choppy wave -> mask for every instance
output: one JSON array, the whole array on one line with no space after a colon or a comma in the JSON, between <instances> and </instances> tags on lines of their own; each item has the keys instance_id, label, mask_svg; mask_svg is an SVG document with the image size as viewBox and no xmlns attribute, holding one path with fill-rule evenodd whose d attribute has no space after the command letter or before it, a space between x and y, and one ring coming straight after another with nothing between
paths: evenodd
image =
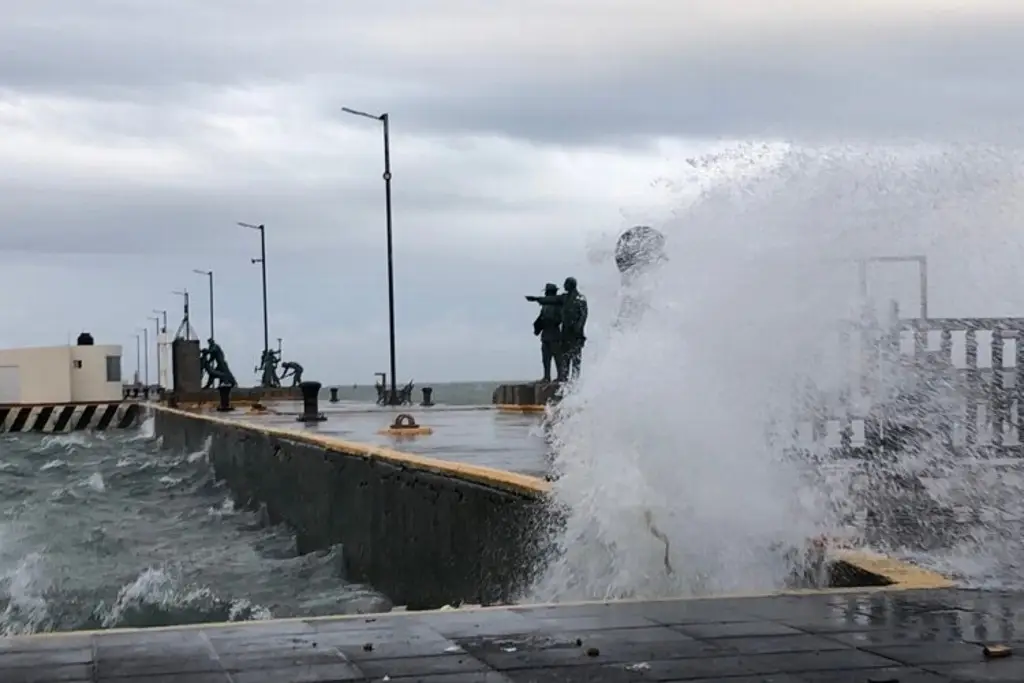
<instances>
[{"instance_id":1,"label":"choppy wave","mask_svg":"<svg viewBox=\"0 0 1024 683\"><path fill-rule=\"evenodd\" d=\"M282 527L269 526L260 511L240 510L211 470L206 449L191 453L164 451L148 420L138 431L120 434L21 435L0 440L0 633L12 634L83 629L154 626L388 610L391 603L371 589L343 581L340 548L297 557L291 532Z\"/></svg>"}]
</instances>

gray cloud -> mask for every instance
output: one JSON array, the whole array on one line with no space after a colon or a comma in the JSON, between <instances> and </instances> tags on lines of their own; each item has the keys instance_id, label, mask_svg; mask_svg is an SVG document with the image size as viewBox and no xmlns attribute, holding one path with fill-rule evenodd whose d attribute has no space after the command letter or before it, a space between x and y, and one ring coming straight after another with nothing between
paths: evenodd
<instances>
[{"instance_id":1,"label":"gray cloud","mask_svg":"<svg viewBox=\"0 0 1024 683\"><path fill-rule=\"evenodd\" d=\"M706 146L686 139L723 137L1000 139L1016 141L1024 31L1019 4L982 0L956 15L952 0L935 0L927 13L910 0L864 1L858 10L807 2L688 2L593 0L586 4L541 0L483 3L461 1L368 3L180 0L169 5L100 0L9 0L0 27L0 284L33 295L15 298L0 315L0 343L60 343L70 327L126 342L153 307L176 308L172 288L205 286L191 268L216 268L224 344L244 367L261 345L256 237L233 224L240 219L269 225L272 329L324 381L364 380L387 358L380 128L340 114L340 105L391 112L394 124L395 230L401 365L419 379L528 376L536 372L536 352L522 295L570 273L581 275L588 291L614 292L615 274L609 263L584 264L586 235L615 232L635 215L668 216L681 197L641 192L664 173L688 187L694 173L682 160ZM831 198L793 196L813 208L794 220L812 228ZM202 296L196 304L199 327L205 327ZM658 138L681 138L666 148Z\"/></svg>"}]
</instances>

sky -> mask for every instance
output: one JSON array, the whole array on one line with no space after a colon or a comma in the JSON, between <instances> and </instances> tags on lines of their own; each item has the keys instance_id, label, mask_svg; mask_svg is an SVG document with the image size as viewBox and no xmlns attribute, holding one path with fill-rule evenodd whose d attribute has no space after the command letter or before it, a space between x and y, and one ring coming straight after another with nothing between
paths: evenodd
<instances>
[{"instance_id":1,"label":"sky","mask_svg":"<svg viewBox=\"0 0 1024 683\"><path fill-rule=\"evenodd\" d=\"M215 333L243 385L263 345L258 233L235 225L239 221L266 224L270 338L312 378L328 383L368 382L389 363L382 137L380 123L342 113L343 106L391 116L396 317L399 379L422 381L526 379L539 373L538 343L530 334L535 309L522 298L572 274L584 290L616 277L611 259L593 258L620 231L636 223L670 220L680 199L672 184L694 170L686 160L740 141L1015 141L1024 95L1024 5L1017 0L514 0L396 0L380 4L338 0L4 0L0 25L0 283L7 295L0 309L0 346L57 346L86 329L101 343L124 344L126 372L134 370L135 336L157 310L167 310L172 331L182 319L180 290L191 292L193 325L204 340L209 334L207 280L193 269L215 270Z\"/></svg>"}]
</instances>

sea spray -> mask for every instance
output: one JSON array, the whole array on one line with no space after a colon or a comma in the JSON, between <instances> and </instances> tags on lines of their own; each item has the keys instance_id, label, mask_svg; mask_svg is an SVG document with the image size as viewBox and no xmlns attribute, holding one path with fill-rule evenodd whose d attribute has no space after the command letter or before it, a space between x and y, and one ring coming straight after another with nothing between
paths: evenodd
<instances>
[{"instance_id":1,"label":"sea spray","mask_svg":"<svg viewBox=\"0 0 1024 683\"><path fill-rule=\"evenodd\" d=\"M785 548L799 547L816 535L850 533L847 500L855 478L852 470L794 456L786 439L767 440L769 422L782 434L791 434L807 409L800 395L836 395L851 382L857 366L835 350L841 323L856 318L862 304L850 258L907 249L926 251L960 236L973 209L990 220L1008 218L991 208L1013 206L1005 179L1016 177L1010 154L932 145L816 149L747 146L687 165L688 176L674 186L681 203L676 219L654 226L666 234L668 258L643 296L643 311L627 324L593 326L582 378L572 385L554 417L551 434L556 446L553 498L566 517L554 538L554 558L535 587L533 598L550 600L689 595L782 587L794 569ZM603 272L583 276L593 309L618 309L606 280L617 275L606 261Z\"/></svg>"}]
</instances>

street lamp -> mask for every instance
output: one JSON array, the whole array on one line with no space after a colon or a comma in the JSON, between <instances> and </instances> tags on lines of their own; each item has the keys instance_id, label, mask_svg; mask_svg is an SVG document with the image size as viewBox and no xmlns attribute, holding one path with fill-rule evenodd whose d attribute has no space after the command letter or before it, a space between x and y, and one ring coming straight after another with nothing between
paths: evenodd
<instances>
[{"instance_id":1,"label":"street lamp","mask_svg":"<svg viewBox=\"0 0 1024 683\"><path fill-rule=\"evenodd\" d=\"M139 334L135 334L136 345L137 351L137 359L135 375L135 380L134 385L139 386L141 363L141 338Z\"/></svg>"},{"instance_id":2,"label":"street lamp","mask_svg":"<svg viewBox=\"0 0 1024 683\"><path fill-rule=\"evenodd\" d=\"M148 387L149 385L148 349L148 327L139 328L143 335L143 344L142 348L146 351L143 355L144 363L144 373L145 381L144 386Z\"/></svg>"},{"instance_id":3,"label":"street lamp","mask_svg":"<svg viewBox=\"0 0 1024 683\"><path fill-rule=\"evenodd\" d=\"M263 351L263 361L266 366L270 350L269 343L268 309L267 300L266 252L265 237L265 227L263 224L255 225L242 222L237 222L239 226L260 231L260 235L261 255L259 259L253 258L251 260L252 264L261 263L262 281L263 325L264 344ZM263 372L266 374L266 367Z\"/></svg>"},{"instance_id":4,"label":"street lamp","mask_svg":"<svg viewBox=\"0 0 1024 683\"><path fill-rule=\"evenodd\" d=\"M214 327L214 274L212 270L193 269L194 273L207 276L209 283L209 308L210 330L210 338L215 340Z\"/></svg>"},{"instance_id":5,"label":"street lamp","mask_svg":"<svg viewBox=\"0 0 1024 683\"><path fill-rule=\"evenodd\" d=\"M162 362L161 344L159 334L162 332L165 336L167 333L167 311L164 309L153 309L152 312L158 314L162 317L162 324L158 332L156 345L157 355L158 378L157 385L162 386L163 377L161 372ZM166 338L164 342L165 346L167 343Z\"/></svg>"},{"instance_id":6,"label":"street lamp","mask_svg":"<svg viewBox=\"0 0 1024 683\"><path fill-rule=\"evenodd\" d=\"M156 357L157 387L162 386L162 377L160 351L160 317L149 316L148 319L154 321L156 334L155 339Z\"/></svg>"},{"instance_id":7,"label":"street lamp","mask_svg":"<svg viewBox=\"0 0 1024 683\"><path fill-rule=\"evenodd\" d=\"M391 181L389 135L389 113L384 113L376 115L342 106L341 111L353 115L382 122L384 151L384 167L386 226L388 290L389 306L390 378L390 394L388 403L395 406L398 402L396 371L395 310L394 293L392 230Z\"/></svg>"}]
</instances>

